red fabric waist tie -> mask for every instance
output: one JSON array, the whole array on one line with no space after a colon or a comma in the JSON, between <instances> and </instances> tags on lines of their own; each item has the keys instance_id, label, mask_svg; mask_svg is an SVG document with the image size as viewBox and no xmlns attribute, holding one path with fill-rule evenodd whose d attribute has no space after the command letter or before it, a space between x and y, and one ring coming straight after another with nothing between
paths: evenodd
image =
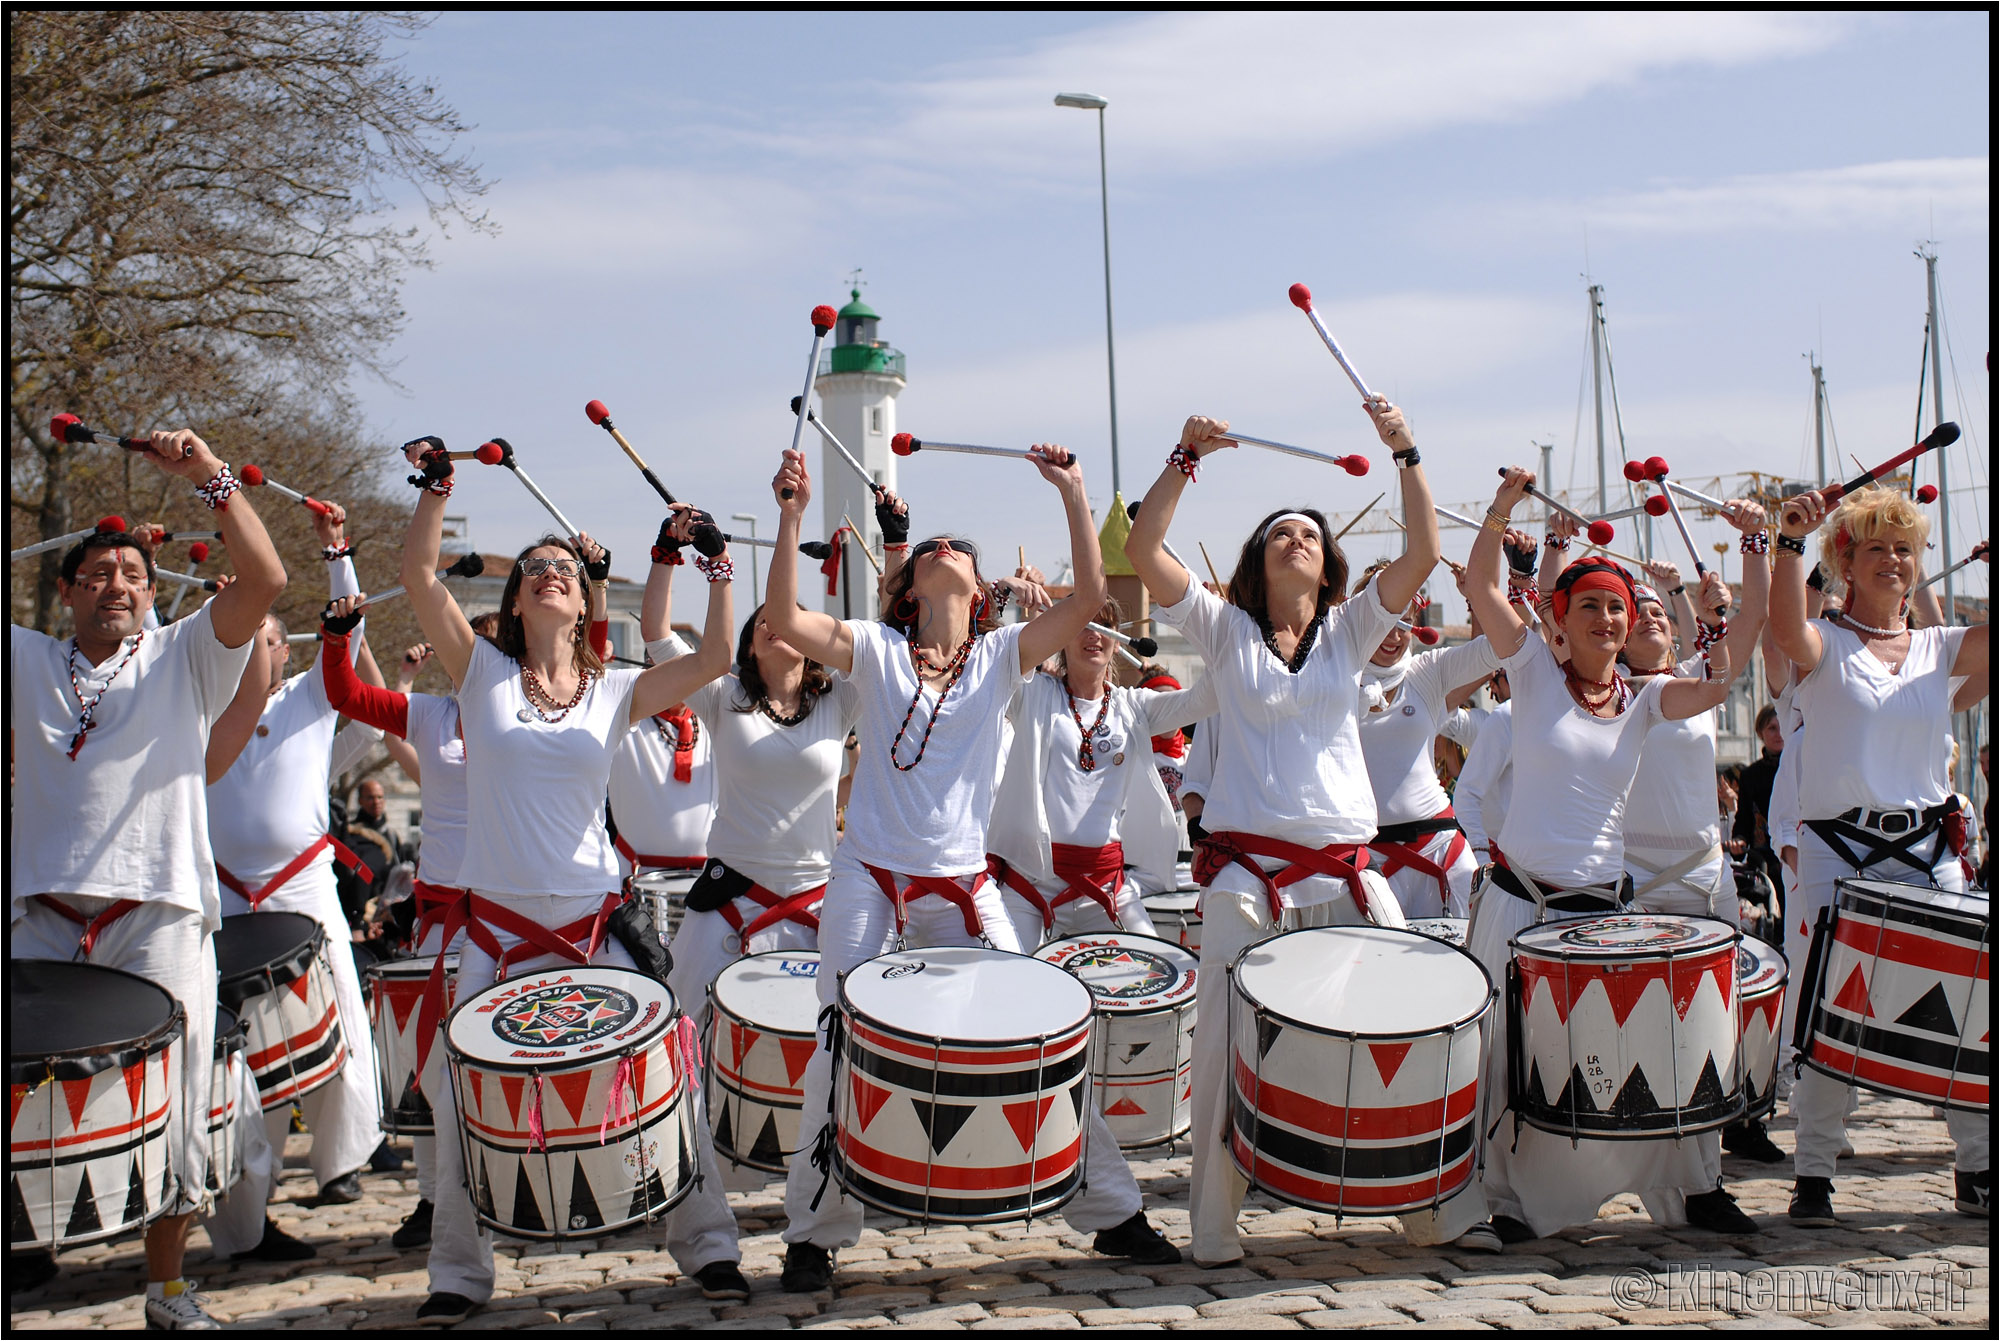
<instances>
[{"instance_id":1,"label":"red fabric waist tie","mask_svg":"<svg viewBox=\"0 0 2000 1341\"><path fill-rule=\"evenodd\" d=\"M976 894L989 878L984 870L970 877L904 876L864 862L863 866L875 880L894 910L899 938L906 925L905 907L909 900L929 895L943 898L960 908L967 935L984 938L983 923L975 903ZM963 877L971 880L969 887L958 883Z\"/></svg>"},{"instance_id":2,"label":"red fabric waist tie","mask_svg":"<svg viewBox=\"0 0 2000 1341\"><path fill-rule=\"evenodd\" d=\"M824 897L827 884L823 883L787 896L782 896L754 883L743 893L718 911L736 934L740 948L761 931L785 921L792 921L817 933L820 919L810 909ZM737 905L746 901L760 910L747 923Z\"/></svg>"},{"instance_id":3,"label":"red fabric waist tie","mask_svg":"<svg viewBox=\"0 0 2000 1341\"><path fill-rule=\"evenodd\" d=\"M105 929L142 904L140 900L120 899L93 917L88 916L51 895L39 894L34 896L36 901L58 913L70 921L84 928L80 936L78 956L87 960L91 955L98 935Z\"/></svg>"},{"instance_id":4,"label":"red fabric waist tie","mask_svg":"<svg viewBox=\"0 0 2000 1341\"><path fill-rule=\"evenodd\" d=\"M1380 835L1369 844L1370 849L1382 856L1385 861L1379 873L1386 878L1407 867L1437 880L1442 901L1449 906L1451 895L1448 877L1448 870L1469 847L1463 832L1454 828L1442 829L1405 841L1385 839ZM1441 863L1430 861L1421 851L1437 834L1449 831L1452 836ZM1448 804L1432 821L1455 820L1454 810Z\"/></svg>"},{"instance_id":5,"label":"red fabric waist tie","mask_svg":"<svg viewBox=\"0 0 2000 1341\"><path fill-rule=\"evenodd\" d=\"M1101 906L1114 927L1120 924L1115 903L1125 869L1122 844L1114 843L1099 847L1059 844L1051 844L1054 874L1065 886L1051 899L1044 897L1040 890L1002 858L989 853L987 873L1033 906L1041 915L1045 932L1053 929L1055 909L1082 898Z\"/></svg>"},{"instance_id":6,"label":"red fabric waist tie","mask_svg":"<svg viewBox=\"0 0 2000 1341\"><path fill-rule=\"evenodd\" d=\"M337 861L358 873L365 866L360 858L329 833L323 835L288 863L274 876L254 891L218 862L214 864L218 880L249 903L251 911L257 911L265 900L311 864L320 852L331 846Z\"/></svg>"},{"instance_id":7,"label":"red fabric waist tie","mask_svg":"<svg viewBox=\"0 0 2000 1341\"><path fill-rule=\"evenodd\" d=\"M1279 891L1315 874L1345 881L1358 910L1373 920L1364 883L1359 874L1368 865L1369 851L1365 845L1335 843L1316 850L1270 837L1242 832L1212 833L1198 843L1192 869L1197 882L1205 887L1229 864L1240 865L1258 880L1266 895L1268 910L1275 923L1283 914ZM1290 863L1274 875L1265 872L1253 857L1276 858Z\"/></svg>"},{"instance_id":8,"label":"red fabric waist tie","mask_svg":"<svg viewBox=\"0 0 2000 1341\"><path fill-rule=\"evenodd\" d=\"M464 898L467 892L464 888L439 886L418 879L414 884L413 895L418 911L412 935L413 949L421 946L431 928L440 924L450 906ZM448 943L441 946L440 954L449 948Z\"/></svg>"},{"instance_id":9,"label":"red fabric waist tie","mask_svg":"<svg viewBox=\"0 0 2000 1341\"><path fill-rule=\"evenodd\" d=\"M699 870L706 862L706 856L673 856L638 853L621 833L613 839L615 849L632 867L634 876L645 870Z\"/></svg>"}]
</instances>

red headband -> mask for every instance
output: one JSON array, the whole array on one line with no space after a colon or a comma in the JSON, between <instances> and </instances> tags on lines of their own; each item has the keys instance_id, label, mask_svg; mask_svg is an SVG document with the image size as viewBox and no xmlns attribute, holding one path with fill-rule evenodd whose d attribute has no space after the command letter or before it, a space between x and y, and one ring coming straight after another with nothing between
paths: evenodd
<instances>
[{"instance_id":1,"label":"red headband","mask_svg":"<svg viewBox=\"0 0 2000 1341\"><path fill-rule=\"evenodd\" d=\"M1552 596L1553 609L1558 623L1565 621L1572 596L1582 591L1601 590L1621 595L1626 599L1628 611L1636 609L1637 600L1632 578L1621 566L1608 560L1593 558L1583 560L1565 570L1558 580Z\"/></svg>"},{"instance_id":2,"label":"red headband","mask_svg":"<svg viewBox=\"0 0 2000 1341\"><path fill-rule=\"evenodd\" d=\"M1149 690L1164 689L1180 690L1182 686L1172 675L1163 673L1151 677L1141 682L1140 687Z\"/></svg>"}]
</instances>

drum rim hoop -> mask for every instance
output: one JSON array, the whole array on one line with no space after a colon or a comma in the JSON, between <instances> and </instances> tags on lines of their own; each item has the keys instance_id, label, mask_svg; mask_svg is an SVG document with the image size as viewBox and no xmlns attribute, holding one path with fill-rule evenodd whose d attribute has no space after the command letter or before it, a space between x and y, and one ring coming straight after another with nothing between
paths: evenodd
<instances>
[{"instance_id":1,"label":"drum rim hoop","mask_svg":"<svg viewBox=\"0 0 2000 1341\"><path fill-rule=\"evenodd\" d=\"M115 1040L78 1052L9 1054L7 1064L9 1084L37 1085L52 1079L85 1079L112 1068L126 1069L138 1061L164 1050L167 1045L186 1036L186 1013L179 1000L153 980L127 970L69 960L17 960L13 964L44 963L71 965L129 979L159 994L169 1006L166 1018L144 1034ZM10 1018L15 1007L10 986L8 1005Z\"/></svg>"},{"instance_id":2,"label":"drum rim hoop","mask_svg":"<svg viewBox=\"0 0 2000 1341\"><path fill-rule=\"evenodd\" d=\"M217 1027L214 1042L214 1060L221 1062L230 1054L247 1051L248 1031L248 1022L245 1017L231 1008L218 1003L218 1011L227 1011L234 1024L229 1030Z\"/></svg>"},{"instance_id":3,"label":"drum rim hoop","mask_svg":"<svg viewBox=\"0 0 2000 1341\"><path fill-rule=\"evenodd\" d=\"M1700 955L1711 955L1727 948L1732 955L1740 951L1742 942L1748 938L1742 929L1722 919L1704 915L1649 914L1620 912L1605 915L1621 917L1670 917L1682 921L1711 923L1728 931L1730 936L1718 942L1672 947L1645 947L1645 954L1604 948L1554 947L1547 950L1533 946L1525 952L1531 957L1569 962L1614 962L1639 959L1668 961ZM1575 917L1537 923L1508 939L1510 958L1522 958L1521 938L1533 932L1594 919L1587 917Z\"/></svg>"},{"instance_id":4,"label":"drum rim hoop","mask_svg":"<svg viewBox=\"0 0 2000 1341\"><path fill-rule=\"evenodd\" d=\"M1928 917L1963 922L1976 928L1990 925L1990 899L1982 898L1982 892L1977 890L1953 891L1931 886L1904 885L1861 877L1842 877L1835 880L1835 895L1830 907L1836 912L1847 906L1850 898L1876 903L1884 908L1903 907ZM1975 909L1954 907L1948 904L1915 897L1924 894L1941 894L1957 899L1978 900L1987 904L1988 911L1983 915ZM1910 895L1894 892L1909 889Z\"/></svg>"},{"instance_id":5,"label":"drum rim hoop","mask_svg":"<svg viewBox=\"0 0 2000 1341\"><path fill-rule=\"evenodd\" d=\"M1081 1019L1053 1032L1004 1038L969 1040L922 1033L874 1017L853 1003L849 990L853 973L869 964L892 955L922 953L922 949L890 952L874 957L839 977L837 1005L843 1021L858 1020L879 1031L900 1038L937 1047L948 1044L961 1049L978 1050L997 1050L1039 1045L1070 1037L1080 1029L1088 1030L1094 1026L1098 1015L1095 994L1075 976L1053 965L1046 965L1078 985L1091 1005ZM1045 965L1031 955L1009 955ZM976 948L940 946L923 949Z\"/></svg>"},{"instance_id":6,"label":"drum rim hoop","mask_svg":"<svg viewBox=\"0 0 2000 1341\"><path fill-rule=\"evenodd\" d=\"M426 979L434 967L437 956L401 955L387 959L374 961L361 970L361 976L365 981L392 978L420 981ZM447 974L455 974L460 960L460 951L445 952Z\"/></svg>"},{"instance_id":7,"label":"drum rim hoop","mask_svg":"<svg viewBox=\"0 0 2000 1341\"><path fill-rule=\"evenodd\" d=\"M1194 989L1181 997L1154 1005L1136 1008L1125 1008L1107 1001L1085 983L1086 990L1091 992L1093 1015L1124 1020L1141 1019L1154 1014L1181 1013L1194 1009L1198 1000L1199 978L1199 957L1177 942L1161 937L1118 929L1106 932L1079 933L1047 942L1032 952L1030 956L1077 976L1073 970L1044 957L1044 953L1053 947L1067 942L1093 940L1101 937L1122 937L1141 942L1151 941L1177 952L1194 962Z\"/></svg>"},{"instance_id":8,"label":"drum rim hoop","mask_svg":"<svg viewBox=\"0 0 2000 1341\"><path fill-rule=\"evenodd\" d=\"M447 1050L447 1063L463 1062L487 1071L553 1075L591 1067L606 1057L628 1057L663 1040L685 1016L671 988L636 970L614 966L580 965L567 968L553 967L536 972L556 974L586 969L629 974L665 993L667 1008L656 1023L657 1031L629 1041L616 1049L606 1048L563 1061L559 1059L541 1059L542 1064L489 1060L467 1054L452 1041L452 1026L460 1013L494 988L517 980L512 978L458 999L447 1013L441 1025L441 1041Z\"/></svg>"},{"instance_id":9,"label":"drum rim hoop","mask_svg":"<svg viewBox=\"0 0 2000 1341\"><path fill-rule=\"evenodd\" d=\"M1469 1014L1450 1022L1418 1030L1386 1033L1339 1030L1296 1019L1263 1003L1244 987L1237 969L1243 956L1256 947L1298 931L1334 930L1334 927L1297 928L1292 932L1279 932L1248 944L1227 967L1231 993L1259 1014L1316 1035L1354 1040L1383 1040L1418 1039L1444 1033L1455 1034L1479 1021L1493 1009L1498 992L1486 967L1464 947L1403 928L1369 925L1371 930L1403 933L1427 944L1439 945L1467 960L1478 971L1487 989L1481 1005Z\"/></svg>"}]
</instances>

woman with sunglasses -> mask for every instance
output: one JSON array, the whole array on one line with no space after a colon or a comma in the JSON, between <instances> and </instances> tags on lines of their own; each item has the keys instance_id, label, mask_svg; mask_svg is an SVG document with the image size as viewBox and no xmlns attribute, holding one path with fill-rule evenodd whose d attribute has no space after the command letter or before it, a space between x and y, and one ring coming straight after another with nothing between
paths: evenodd
<instances>
[{"instance_id":1,"label":"woman with sunglasses","mask_svg":"<svg viewBox=\"0 0 2000 1341\"><path fill-rule=\"evenodd\" d=\"M1405 553L1349 598L1347 557L1328 537L1324 516L1310 509L1282 509L1267 516L1244 542L1225 599L1204 588L1165 551L1164 535L1200 461L1232 443L1224 421L1193 416L1139 510L1125 550L1165 619L1199 648L1216 687L1219 712L1202 734L1215 731L1219 752L1201 821L1207 835L1197 848L1195 874L1204 891L1198 1014L1206 1021L1228 1018L1227 967L1247 945L1282 929L1372 921L1400 926L1404 918L1385 880L1365 866L1378 818L1359 739L1363 669L1420 589L1441 554L1429 490L1401 412L1379 397L1364 403L1382 440L1395 454L1408 529ZM1230 1266L1243 1257L1236 1219L1248 1187L1224 1146L1229 1100L1227 1030L1204 1027L1197 1031L1193 1064L1194 1152L1190 1211L1194 1259L1203 1265ZM1405 1231L1428 1241L1455 1236L1457 1228L1429 1226L1429 1217L1405 1217Z\"/></svg>"},{"instance_id":2,"label":"woman with sunglasses","mask_svg":"<svg viewBox=\"0 0 2000 1341\"><path fill-rule=\"evenodd\" d=\"M1514 796L1493 848L1467 947L1498 983L1504 980L1514 936L1540 921L1617 912L1630 898L1623 843L1629 797L1647 739L1657 725L1698 716L1722 703L1739 667L1727 638L1712 645L1699 678L1657 675L1636 684L1618 672L1638 607L1637 587L1627 570L1606 558L1583 558L1555 576L1536 632L1506 597L1502 545L1509 514L1535 482L1531 471L1509 468L1468 557L1467 595L1511 682ZM1596 1141L1577 1144L1535 1128L1505 1123L1506 1138L1488 1143L1484 1188L1492 1225L1461 1240L1468 1247L1520 1242L1594 1219L1603 1201L1625 1190L1654 1194L1663 1215L1678 1223L1684 1197L1704 1210L1703 1193L1719 1196L1709 1227L1743 1233L1749 1222L1716 1186L1715 1169L1693 1140ZM1497 1020L1486 1084L1496 1112L1507 1095L1505 1016ZM1729 514L1745 526L1754 515L1748 503L1734 502ZM1572 529L1558 518L1551 543L1560 551ZM1568 658L1560 661L1550 643L1559 642Z\"/></svg>"},{"instance_id":3,"label":"woman with sunglasses","mask_svg":"<svg viewBox=\"0 0 2000 1341\"><path fill-rule=\"evenodd\" d=\"M694 654L644 670L606 669L588 643L585 559L576 542L549 534L520 552L503 589L495 638L476 637L458 604L436 577L443 513L451 487L451 462L434 438L405 445L421 492L407 535L401 575L420 624L457 693L467 767L467 836L459 877L466 897L444 913L443 939L465 924L459 969L461 992L477 991L515 972L576 962L635 968L631 954L604 930L619 901L617 860L602 821L612 755L623 734L727 670L731 566L726 556L698 563L711 584L703 643ZM463 1320L492 1296L494 1277L491 1238L479 1229L462 1179L449 1173L437 1182L430 1259L431 1296L418 1311L419 1324L443 1326ZM702 1182L667 1218L667 1248L708 1298L747 1298L733 1216L727 1205L704 1114L693 1125ZM449 1082L427 1092L436 1120L436 1158L443 1171L463 1168L458 1114Z\"/></svg>"},{"instance_id":4,"label":"woman with sunglasses","mask_svg":"<svg viewBox=\"0 0 2000 1341\"><path fill-rule=\"evenodd\" d=\"M986 875L987 825L999 769L1004 719L1017 687L1074 638L1105 602L1106 588L1096 534L1076 459L1062 447L1036 445L1026 455L1061 496L1072 547L1074 592L1029 623L997 626L994 590L981 576L973 544L939 537L916 544L887 587L884 620L842 620L798 606L796 545L812 487L803 454L788 450L773 486L781 513L764 608L775 636L854 686L859 695L859 750L842 842L836 851L820 922L820 1001L835 1005L840 976L897 945L977 945L1023 953L999 892ZM1137 1187L1108 1128L1093 1107L1088 1114L1086 1191L1065 1207L1065 1217L1077 1230L1096 1233L1097 1252L1149 1262L1179 1261L1179 1254L1145 1220ZM811 1292L830 1286L834 1250L858 1241L863 1209L807 1159L794 1158L787 1183L785 1289ZM832 1056L818 1048L804 1073L804 1113L826 1113L832 1075Z\"/></svg>"}]
</instances>

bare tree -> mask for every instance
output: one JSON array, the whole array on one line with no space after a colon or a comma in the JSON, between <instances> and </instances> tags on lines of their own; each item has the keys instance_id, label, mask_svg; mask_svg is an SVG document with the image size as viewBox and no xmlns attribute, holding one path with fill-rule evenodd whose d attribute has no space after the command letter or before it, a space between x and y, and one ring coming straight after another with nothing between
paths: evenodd
<instances>
[{"instance_id":1,"label":"bare tree","mask_svg":"<svg viewBox=\"0 0 2000 1341\"><path fill-rule=\"evenodd\" d=\"M383 453L365 447L344 385L356 370L387 377L386 349L402 323L399 283L412 267L425 265L425 225L492 227L475 205L486 183L455 146L466 129L433 88L410 76L384 50L428 21L410 12L114 11L12 10L8 16L10 157L9 241L10 523L15 534L55 536L119 509L170 522L183 502L160 498L151 471L134 476L115 448L60 443L47 430L51 415L68 409L120 433L190 423L238 460L282 460L270 473L306 489L342 489L351 508L381 494ZM56 553L13 580L14 615L54 630ZM288 563L317 549L286 545Z\"/></svg>"}]
</instances>

